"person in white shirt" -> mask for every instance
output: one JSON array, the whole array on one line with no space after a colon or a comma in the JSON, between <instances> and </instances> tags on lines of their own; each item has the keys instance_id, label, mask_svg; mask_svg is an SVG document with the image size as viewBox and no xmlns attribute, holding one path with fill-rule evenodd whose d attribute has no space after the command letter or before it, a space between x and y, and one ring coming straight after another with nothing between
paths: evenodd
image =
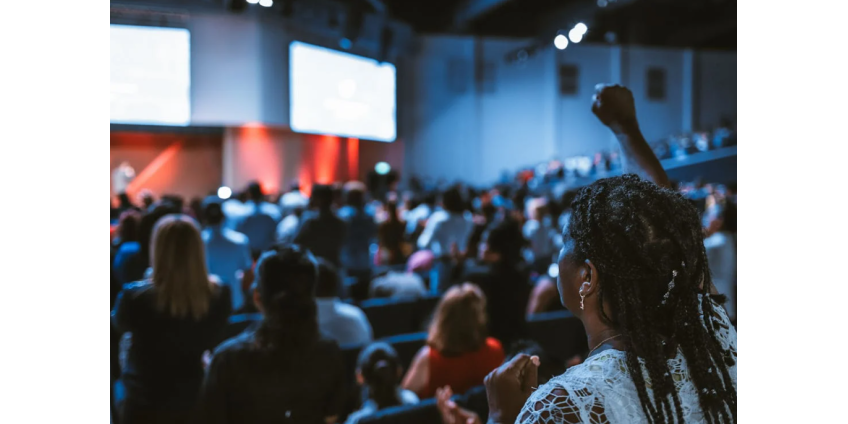
<instances>
[{"instance_id":1,"label":"person in white shirt","mask_svg":"<svg viewBox=\"0 0 848 424\"><path fill-rule=\"evenodd\" d=\"M230 287L232 304L232 310L236 311L244 306L244 293L242 289L242 277L245 272L249 272L252 268L253 263L250 250L248 237L235 231L225 228L223 224L224 218L220 202L215 198L205 200L203 210L205 227L201 234L205 246L207 267L209 273L217 276L223 284Z\"/></svg>"},{"instance_id":2,"label":"person in white shirt","mask_svg":"<svg viewBox=\"0 0 848 424\"><path fill-rule=\"evenodd\" d=\"M124 161L116 168L112 171L112 189L114 196L126 192L130 184L135 177L135 172L128 162Z\"/></svg>"},{"instance_id":3,"label":"person in white shirt","mask_svg":"<svg viewBox=\"0 0 848 424\"><path fill-rule=\"evenodd\" d=\"M288 202L284 208L287 213L277 227L277 242L284 244L292 243L300 227L300 221L303 214L308 206L308 199L304 198L300 200Z\"/></svg>"},{"instance_id":4,"label":"person in white shirt","mask_svg":"<svg viewBox=\"0 0 848 424\"><path fill-rule=\"evenodd\" d=\"M362 310L356 306L342 302L338 295L341 287L340 278L337 270L330 262L322 258L318 258L318 275L316 287L316 296L317 312L319 329L322 335L335 341L341 345L366 343L373 340L373 330L367 318Z\"/></svg>"},{"instance_id":5,"label":"person in white shirt","mask_svg":"<svg viewBox=\"0 0 848 424\"><path fill-rule=\"evenodd\" d=\"M551 224L551 219L547 212L547 201L543 198L536 198L528 201L527 208L527 215L528 219L525 223L522 230L524 238L529 242L533 258L534 269L538 272L542 272L546 271L548 266L554 261L554 255L558 249L557 240L561 238L558 231Z\"/></svg>"},{"instance_id":6,"label":"person in white shirt","mask_svg":"<svg viewBox=\"0 0 848 424\"><path fill-rule=\"evenodd\" d=\"M294 212L296 209L304 207L308 204L309 199L302 193L299 183L296 182L291 185L290 191L282 195L279 201L283 216L287 216Z\"/></svg>"},{"instance_id":7,"label":"person in white shirt","mask_svg":"<svg viewBox=\"0 0 848 424\"><path fill-rule=\"evenodd\" d=\"M474 228L474 224L470 214L465 214L462 196L458 188L451 188L442 195L442 209L433 213L427 221L425 228L418 240L418 248L431 250L437 258L449 255L454 245L459 252L465 252L468 240Z\"/></svg>"},{"instance_id":8,"label":"person in white shirt","mask_svg":"<svg viewBox=\"0 0 848 424\"><path fill-rule=\"evenodd\" d=\"M422 201L419 205L405 213L404 218L406 222L406 233L410 236L415 233L421 223L427 220L435 209L436 197L435 193L428 193L423 196Z\"/></svg>"}]
</instances>

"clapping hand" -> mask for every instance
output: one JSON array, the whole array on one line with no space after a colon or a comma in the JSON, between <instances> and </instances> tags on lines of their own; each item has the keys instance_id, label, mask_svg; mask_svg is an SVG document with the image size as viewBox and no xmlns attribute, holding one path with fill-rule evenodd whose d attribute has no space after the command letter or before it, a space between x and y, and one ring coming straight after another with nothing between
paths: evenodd
<instances>
[{"instance_id":1,"label":"clapping hand","mask_svg":"<svg viewBox=\"0 0 848 424\"><path fill-rule=\"evenodd\" d=\"M525 354L520 354L493 371L485 379L489 408L489 422L504 424L514 422L532 392L538 388L538 368L540 364L538 356L529 356Z\"/></svg>"},{"instance_id":2,"label":"clapping hand","mask_svg":"<svg viewBox=\"0 0 848 424\"><path fill-rule=\"evenodd\" d=\"M477 414L459 407L451 398L453 394L450 386L437 389L436 393L437 405L442 417L443 424L483 424Z\"/></svg>"}]
</instances>

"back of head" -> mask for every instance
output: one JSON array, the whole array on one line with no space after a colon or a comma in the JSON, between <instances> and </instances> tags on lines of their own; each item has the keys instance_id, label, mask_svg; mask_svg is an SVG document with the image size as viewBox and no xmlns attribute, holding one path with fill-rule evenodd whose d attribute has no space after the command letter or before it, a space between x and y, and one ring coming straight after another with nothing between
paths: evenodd
<instances>
[{"instance_id":1,"label":"back of head","mask_svg":"<svg viewBox=\"0 0 848 424\"><path fill-rule=\"evenodd\" d=\"M328 211L331 209L333 202L333 191L332 187L328 185L317 184L313 187L310 199L311 206L322 211Z\"/></svg>"},{"instance_id":2,"label":"back of head","mask_svg":"<svg viewBox=\"0 0 848 424\"><path fill-rule=\"evenodd\" d=\"M464 209L464 203L462 195L458 187L452 187L443 193L442 198L442 205L445 210L450 213L462 213Z\"/></svg>"},{"instance_id":3,"label":"back of head","mask_svg":"<svg viewBox=\"0 0 848 424\"><path fill-rule=\"evenodd\" d=\"M317 266L318 270L317 283L315 293L317 298L328 298L339 297L340 277L336 267L326 260L322 258L317 258Z\"/></svg>"},{"instance_id":4,"label":"back of head","mask_svg":"<svg viewBox=\"0 0 848 424\"><path fill-rule=\"evenodd\" d=\"M394 406L400 405L402 401L398 398L397 391L400 378L401 364L396 352L389 344L382 342L376 342L367 346L360 352L357 363L357 369L364 381L366 398L370 399L377 403L378 409L382 409Z\"/></svg>"},{"instance_id":5,"label":"back of head","mask_svg":"<svg viewBox=\"0 0 848 424\"><path fill-rule=\"evenodd\" d=\"M364 208L366 187L363 183L356 181L352 181L344 184L344 190L345 204L355 208L359 209Z\"/></svg>"},{"instance_id":6,"label":"back of head","mask_svg":"<svg viewBox=\"0 0 848 424\"><path fill-rule=\"evenodd\" d=\"M685 358L704 412L714 422L735 421L736 395L727 368L729 357L715 337L714 325L704 325L714 314L712 302L700 299L709 296L711 281L704 245L700 217L695 208L680 194L633 175L626 175L597 181L581 190L573 202L573 214L564 235L573 249L565 260L579 265L588 260L597 268L599 285L599 302L611 305L608 316L605 307L600 312L605 323L620 333L627 344L627 362L646 414L659 422L673 421L666 412L679 406L674 382L668 372L667 357L679 347ZM641 379L637 358L644 361L652 386L655 402L646 403L645 379Z\"/></svg>"},{"instance_id":7,"label":"back of head","mask_svg":"<svg viewBox=\"0 0 848 424\"><path fill-rule=\"evenodd\" d=\"M143 215L140 221L138 234L139 242L141 249L141 253L144 258L149 258L150 254L153 234L156 223L162 218L170 214L176 214L181 212L169 203L161 203L151 207L146 214Z\"/></svg>"},{"instance_id":8,"label":"back of head","mask_svg":"<svg viewBox=\"0 0 848 424\"><path fill-rule=\"evenodd\" d=\"M121 243L137 241L139 236L139 229L141 218L141 214L134 210L130 209L121 213L118 224L119 228L118 232Z\"/></svg>"},{"instance_id":9,"label":"back of head","mask_svg":"<svg viewBox=\"0 0 848 424\"><path fill-rule=\"evenodd\" d=\"M286 351L301 347L305 347L318 338L318 329L315 300L313 295L316 277L316 265L314 257L306 250L297 245L288 245L263 253L256 266L256 286L265 316L262 324L257 333L257 340L261 346L277 350Z\"/></svg>"},{"instance_id":10,"label":"back of head","mask_svg":"<svg viewBox=\"0 0 848 424\"><path fill-rule=\"evenodd\" d=\"M203 243L196 222L186 215L174 214L163 217L156 225L153 234L152 250L153 284L156 289L159 307L176 317L191 317L197 321L208 312L212 292L207 270Z\"/></svg>"},{"instance_id":11,"label":"back of head","mask_svg":"<svg viewBox=\"0 0 848 424\"><path fill-rule=\"evenodd\" d=\"M206 225L213 226L221 224L225 218L222 208L221 202L213 198L203 202L202 209L203 220Z\"/></svg>"},{"instance_id":12,"label":"back of head","mask_svg":"<svg viewBox=\"0 0 848 424\"><path fill-rule=\"evenodd\" d=\"M478 350L485 342L487 334L486 300L480 288L473 284L463 283L448 290L438 305L428 332L427 345L446 356L457 356Z\"/></svg>"},{"instance_id":13,"label":"back of head","mask_svg":"<svg viewBox=\"0 0 848 424\"><path fill-rule=\"evenodd\" d=\"M431 207L431 208L435 206L438 199L437 193L434 191L427 191L423 196L421 200L421 203L425 204Z\"/></svg>"},{"instance_id":14,"label":"back of head","mask_svg":"<svg viewBox=\"0 0 848 424\"><path fill-rule=\"evenodd\" d=\"M118 196L119 200L120 208L128 208L133 206L128 194L125 192L121 192Z\"/></svg>"},{"instance_id":15,"label":"back of head","mask_svg":"<svg viewBox=\"0 0 848 424\"><path fill-rule=\"evenodd\" d=\"M486 246L488 252L499 254L499 263L511 265L518 263L522 260L522 249L526 244L522 231L519 224L516 220L507 217L499 221L493 222L483 235L483 240Z\"/></svg>"},{"instance_id":16,"label":"back of head","mask_svg":"<svg viewBox=\"0 0 848 424\"><path fill-rule=\"evenodd\" d=\"M264 194L261 186L259 182L254 181L249 184L247 188L247 192L249 199L258 202L262 201L264 198Z\"/></svg>"}]
</instances>

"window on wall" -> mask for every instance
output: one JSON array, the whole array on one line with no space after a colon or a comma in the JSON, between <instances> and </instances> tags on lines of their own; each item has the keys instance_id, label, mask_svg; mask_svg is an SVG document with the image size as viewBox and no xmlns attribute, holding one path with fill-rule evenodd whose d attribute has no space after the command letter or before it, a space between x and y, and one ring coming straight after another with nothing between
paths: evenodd
<instances>
[{"instance_id":1,"label":"window on wall","mask_svg":"<svg viewBox=\"0 0 848 424\"><path fill-rule=\"evenodd\" d=\"M578 90L579 68L575 65L565 64L559 66L559 87L561 95L578 95Z\"/></svg>"},{"instance_id":2,"label":"window on wall","mask_svg":"<svg viewBox=\"0 0 848 424\"><path fill-rule=\"evenodd\" d=\"M647 99L659 101L665 100L666 96L666 74L664 69L660 68L649 68L647 71Z\"/></svg>"}]
</instances>

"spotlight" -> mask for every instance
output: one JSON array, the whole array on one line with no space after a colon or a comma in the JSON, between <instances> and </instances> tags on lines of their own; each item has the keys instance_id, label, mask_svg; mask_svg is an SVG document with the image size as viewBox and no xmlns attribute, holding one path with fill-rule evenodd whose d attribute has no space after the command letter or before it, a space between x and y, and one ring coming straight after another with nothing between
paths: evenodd
<instances>
[{"instance_id":1,"label":"spotlight","mask_svg":"<svg viewBox=\"0 0 848 424\"><path fill-rule=\"evenodd\" d=\"M217 191L217 193L218 197L225 200L231 197L232 193L232 191L229 187L225 186L221 186Z\"/></svg>"},{"instance_id":2,"label":"spotlight","mask_svg":"<svg viewBox=\"0 0 848 424\"><path fill-rule=\"evenodd\" d=\"M265 7L269 7L273 6L273 0L259 0L259 5Z\"/></svg>"},{"instance_id":3,"label":"spotlight","mask_svg":"<svg viewBox=\"0 0 848 424\"><path fill-rule=\"evenodd\" d=\"M571 42L575 43L579 43L582 40L584 33L579 31L580 30L576 27L569 31L568 36Z\"/></svg>"},{"instance_id":4,"label":"spotlight","mask_svg":"<svg viewBox=\"0 0 848 424\"><path fill-rule=\"evenodd\" d=\"M259 0L245 0L248 2L246 3L254 4L258 4L259 2Z\"/></svg>"},{"instance_id":5,"label":"spotlight","mask_svg":"<svg viewBox=\"0 0 848 424\"><path fill-rule=\"evenodd\" d=\"M378 162L375 166L375 172L380 175L385 175L389 173L391 169L390 165L388 163L384 162Z\"/></svg>"},{"instance_id":6,"label":"spotlight","mask_svg":"<svg viewBox=\"0 0 848 424\"><path fill-rule=\"evenodd\" d=\"M554 44L556 48L560 50L564 50L568 45L569 42L567 37L566 36L562 34L558 34L555 38L554 40Z\"/></svg>"},{"instance_id":7,"label":"spotlight","mask_svg":"<svg viewBox=\"0 0 848 424\"><path fill-rule=\"evenodd\" d=\"M586 35L584 34L588 31L588 27L583 23L581 22L579 23L578 23L574 26L574 30L578 31L581 35Z\"/></svg>"}]
</instances>

